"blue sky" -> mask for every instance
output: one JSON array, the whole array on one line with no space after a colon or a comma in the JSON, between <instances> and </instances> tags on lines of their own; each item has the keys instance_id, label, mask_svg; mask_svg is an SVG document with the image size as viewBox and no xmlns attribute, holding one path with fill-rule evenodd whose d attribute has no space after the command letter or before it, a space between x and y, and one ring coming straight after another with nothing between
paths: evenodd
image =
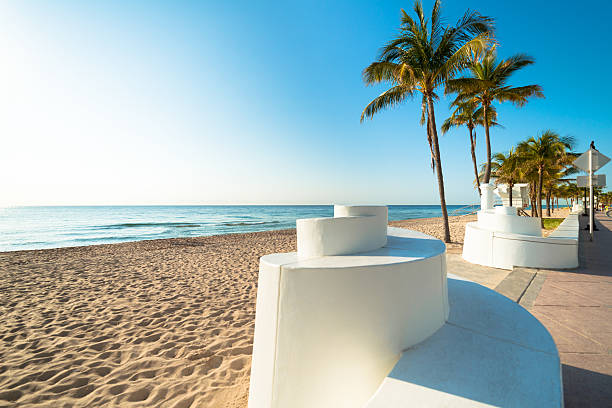
<instances>
[{"instance_id":1,"label":"blue sky","mask_svg":"<svg viewBox=\"0 0 612 408\"><path fill-rule=\"evenodd\" d=\"M424 129L419 125L420 107L418 99L359 124L361 109L384 88L363 86L360 71L376 58L378 49L398 31L400 8L412 9L412 2L319 1L315 2L153 2L12 1L0 4L0 49L3 53L0 120L2 145L0 205L120 204L341 203L438 204L437 182L429 166L429 154ZM585 151L591 139L604 154L612 155L612 122L608 98L612 91L609 77L610 7L607 3L533 2L447 1L442 4L446 22L454 23L468 7L495 18L501 58L520 52L532 55L537 63L514 75L512 85L541 84L547 99L533 100L520 110L510 105L498 105L499 119L505 128L492 130L493 151L506 151L518 141L548 128L577 138L580 151ZM457 129L440 138L448 204L476 203L466 129ZM448 116L448 99L442 98L436 106L438 125ZM484 132L478 128L478 159L484 161ZM429 13L432 1L423 2ZM612 165L602 171L612 175Z\"/></svg>"}]
</instances>

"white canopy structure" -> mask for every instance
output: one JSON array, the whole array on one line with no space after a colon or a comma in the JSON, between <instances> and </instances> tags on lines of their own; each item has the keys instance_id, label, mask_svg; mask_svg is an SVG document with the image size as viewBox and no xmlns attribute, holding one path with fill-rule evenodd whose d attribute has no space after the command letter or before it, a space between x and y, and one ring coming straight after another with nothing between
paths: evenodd
<instances>
[{"instance_id":1,"label":"white canopy structure","mask_svg":"<svg viewBox=\"0 0 612 408\"><path fill-rule=\"evenodd\" d=\"M522 208L529 206L529 183L518 183L513 186L512 191L512 205L510 204L509 197L509 186L506 184L498 184L494 192L501 200L503 206L507 207L512 206Z\"/></svg>"}]
</instances>

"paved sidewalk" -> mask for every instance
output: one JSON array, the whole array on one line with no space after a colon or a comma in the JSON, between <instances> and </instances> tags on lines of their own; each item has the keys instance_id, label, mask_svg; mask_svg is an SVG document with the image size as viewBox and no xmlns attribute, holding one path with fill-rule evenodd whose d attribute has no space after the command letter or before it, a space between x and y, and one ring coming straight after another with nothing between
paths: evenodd
<instances>
[{"instance_id":1,"label":"paved sidewalk","mask_svg":"<svg viewBox=\"0 0 612 408\"><path fill-rule=\"evenodd\" d=\"M494 290L508 275L512 271L499 269L473 264L463 260L460 253L447 253L446 259L447 261L447 273L455 275L475 282Z\"/></svg>"},{"instance_id":2,"label":"paved sidewalk","mask_svg":"<svg viewBox=\"0 0 612 408\"><path fill-rule=\"evenodd\" d=\"M595 232L595 242L589 242L588 232L581 229L580 237L580 267L574 270L562 271L547 271L544 283L530 310L547 328L554 338L561 356L565 399L565 407L612 407L612 219L599 212L596 216L596 224L600 230ZM587 224L587 217L580 216L581 228Z\"/></svg>"}]
</instances>

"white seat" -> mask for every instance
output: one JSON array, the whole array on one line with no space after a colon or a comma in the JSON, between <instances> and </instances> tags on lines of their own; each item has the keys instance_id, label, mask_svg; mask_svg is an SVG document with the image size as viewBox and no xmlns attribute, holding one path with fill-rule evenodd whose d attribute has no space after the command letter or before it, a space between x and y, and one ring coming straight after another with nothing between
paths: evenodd
<instances>
[{"instance_id":1,"label":"white seat","mask_svg":"<svg viewBox=\"0 0 612 408\"><path fill-rule=\"evenodd\" d=\"M450 315L446 324L431 337L406 351L365 407L369 408L436 407L561 407L563 403L559 356L552 337L537 319L520 306L494 291L472 282L458 279L449 275L448 288Z\"/></svg>"},{"instance_id":2,"label":"white seat","mask_svg":"<svg viewBox=\"0 0 612 408\"><path fill-rule=\"evenodd\" d=\"M483 228L480 224L481 217L488 222L491 217L499 218L503 216L481 212L479 216L479 221L466 224L463 252L463 257L467 262L503 269L511 269L516 266L523 267L548 268L557 268L562 269L578 267L578 239L579 227L577 214L570 214L548 237L544 237L512 231L501 231L496 228L497 223L487 222ZM539 222L539 220L526 217L517 217L505 216L509 218L514 218L513 222L535 221Z\"/></svg>"}]
</instances>

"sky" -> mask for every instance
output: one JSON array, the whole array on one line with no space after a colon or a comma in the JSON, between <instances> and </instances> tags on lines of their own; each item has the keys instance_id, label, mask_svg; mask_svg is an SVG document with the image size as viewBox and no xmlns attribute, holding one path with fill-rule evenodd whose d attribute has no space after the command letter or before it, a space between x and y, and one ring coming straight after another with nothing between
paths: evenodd
<instances>
[{"instance_id":1,"label":"sky","mask_svg":"<svg viewBox=\"0 0 612 408\"><path fill-rule=\"evenodd\" d=\"M0 205L292 204L372 203L383 204L439 204L437 181L431 169L425 129L419 125L421 99L417 98L360 124L361 110L385 88L364 86L360 72L375 59L381 46L398 32L400 9L412 10L411 1L278 1L107 1L103 2L14 0L0 4ZM524 108L496 105L502 127L491 130L493 152L505 152L521 140L548 129L577 138L576 151L585 151L592 139L601 152L612 157L612 118L609 100L612 32L609 22L612 6L603 0L582 4L566 1L447 1L442 3L445 22L454 24L468 8L495 18L498 54L502 59L520 52L533 56L537 62L512 76L511 85L541 84L546 98L531 100ZM479 201L473 183L467 129L457 128L440 137L447 204L470 204ZM435 105L438 125L449 115L449 99L443 96ZM484 130L477 129L477 158L485 161ZM612 164L599 171L612 177ZM428 14L433 1L423 1Z\"/></svg>"}]
</instances>

